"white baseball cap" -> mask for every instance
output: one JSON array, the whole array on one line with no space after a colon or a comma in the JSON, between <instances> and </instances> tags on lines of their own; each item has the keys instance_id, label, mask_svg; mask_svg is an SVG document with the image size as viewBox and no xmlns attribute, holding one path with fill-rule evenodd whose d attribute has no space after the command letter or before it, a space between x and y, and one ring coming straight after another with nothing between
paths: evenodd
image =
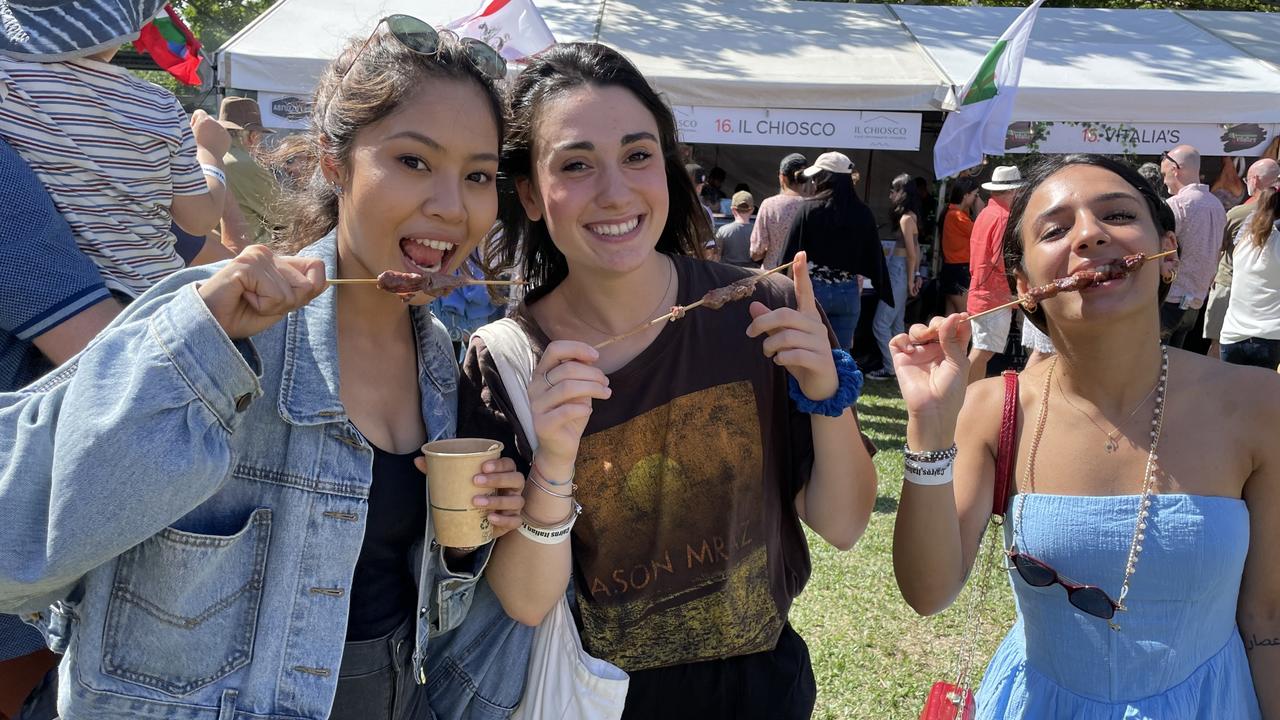
<instances>
[{"instance_id":1,"label":"white baseball cap","mask_svg":"<svg viewBox=\"0 0 1280 720\"><path fill-rule=\"evenodd\" d=\"M850 158L840 152L829 152L821 154L812 165L804 170L802 175L807 178L811 178L820 172L824 171L841 174L848 174L852 173L854 165Z\"/></svg>"}]
</instances>

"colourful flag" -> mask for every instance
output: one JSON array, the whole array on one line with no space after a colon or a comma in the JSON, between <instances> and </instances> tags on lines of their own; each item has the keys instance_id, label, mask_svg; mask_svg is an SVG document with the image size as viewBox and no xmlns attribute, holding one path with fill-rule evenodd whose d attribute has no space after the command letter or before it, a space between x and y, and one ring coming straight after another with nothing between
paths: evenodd
<instances>
[{"instance_id":1,"label":"colourful flag","mask_svg":"<svg viewBox=\"0 0 1280 720\"><path fill-rule=\"evenodd\" d=\"M1025 51L1037 13L1044 0L1034 0L1004 32L960 93L960 107L946 117L934 149L935 174L939 179L955 175L963 170L981 164L984 154L1004 155L1007 129L1012 117L1015 98Z\"/></svg>"},{"instance_id":2,"label":"colourful flag","mask_svg":"<svg viewBox=\"0 0 1280 720\"><path fill-rule=\"evenodd\" d=\"M197 71L201 61L201 45L171 6L166 4L163 12L142 28L138 39L134 41L135 48L150 55L156 63L184 84L198 86L202 83Z\"/></svg>"},{"instance_id":3,"label":"colourful flag","mask_svg":"<svg viewBox=\"0 0 1280 720\"><path fill-rule=\"evenodd\" d=\"M461 36L479 39L494 48L508 61L520 61L542 52L555 44L556 40L540 15L532 0L484 0L475 13L450 23L446 27Z\"/></svg>"}]
</instances>

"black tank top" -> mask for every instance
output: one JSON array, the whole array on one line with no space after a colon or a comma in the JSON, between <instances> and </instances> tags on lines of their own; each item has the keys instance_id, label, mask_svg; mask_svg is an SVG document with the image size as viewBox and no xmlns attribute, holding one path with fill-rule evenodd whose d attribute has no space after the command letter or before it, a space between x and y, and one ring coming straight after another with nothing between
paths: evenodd
<instances>
[{"instance_id":1,"label":"black tank top","mask_svg":"<svg viewBox=\"0 0 1280 720\"><path fill-rule=\"evenodd\" d=\"M371 444L374 456L365 535L355 569L351 592L350 612L346 636L347 641L369 640L381 637L393 631L417 606L417 591L413 576L411 548L425 533L427 507L425 476L412 463L421 451L404 454L389 453Z\"/></svg>"}]
</instances>

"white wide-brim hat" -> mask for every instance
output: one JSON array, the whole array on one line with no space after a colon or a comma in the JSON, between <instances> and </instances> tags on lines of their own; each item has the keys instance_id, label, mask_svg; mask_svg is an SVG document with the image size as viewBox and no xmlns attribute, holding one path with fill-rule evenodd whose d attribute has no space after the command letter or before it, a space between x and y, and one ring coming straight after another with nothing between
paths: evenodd
<instances>
[{"instance_id":1,"label":"white wide-brim hat","mask_svg":"<svg viewBox=\"0 0 1280 720\"><path fill-rule=\"evenodd\" d=\"M1024 184L1020 174L1019 168L1015 166L999 166L993 171L992 180L981 185L982 188L991 192L997 192L1017 189Z\"/></svg>"},{"instance_id":2,"label":"white wide-brim hat","mask_svg":"<svg viewBox=\"0 0 1280 720\"><path fill-rule=\"evenodd\" d=\"M0 0L0 54L17 59L41 62L52 62L83 57L136 40L141 29L164 7L166 0L79 0L73 3L62 0Z\"/></svg>"}]
</instances>

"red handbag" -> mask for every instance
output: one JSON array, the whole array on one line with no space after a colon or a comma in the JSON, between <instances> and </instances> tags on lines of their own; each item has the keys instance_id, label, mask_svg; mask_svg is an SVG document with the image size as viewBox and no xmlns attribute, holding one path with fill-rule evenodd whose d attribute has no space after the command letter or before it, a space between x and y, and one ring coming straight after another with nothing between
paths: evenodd
<instances>
[{"instance_id":1,"label":"red handbag","mask_svg":"<svg viewBox=\"0 0 1280 720\"><path fill-rule=\"evenodd\" d=\"M1004 372L1005 392L997 450L991 528L997 528L1002 523L1013 478L1017 427L1018 395L1018 374L1012 370ZM974 693L968 687L971 652L962 653L954 682L936 681L931 687L919 720L972 720L975 715ZM983 596L989 584L990 568L993 563L991 548L1000 545L998 540L987 540L988 550L987 572L982 576L978 591ZM969 625L972 631L977 629L973 619L973 609L980 603L980 598L975 598L970 608ZM968 644L972 646L972 637Z\"/></svg>"}]
</instances>

